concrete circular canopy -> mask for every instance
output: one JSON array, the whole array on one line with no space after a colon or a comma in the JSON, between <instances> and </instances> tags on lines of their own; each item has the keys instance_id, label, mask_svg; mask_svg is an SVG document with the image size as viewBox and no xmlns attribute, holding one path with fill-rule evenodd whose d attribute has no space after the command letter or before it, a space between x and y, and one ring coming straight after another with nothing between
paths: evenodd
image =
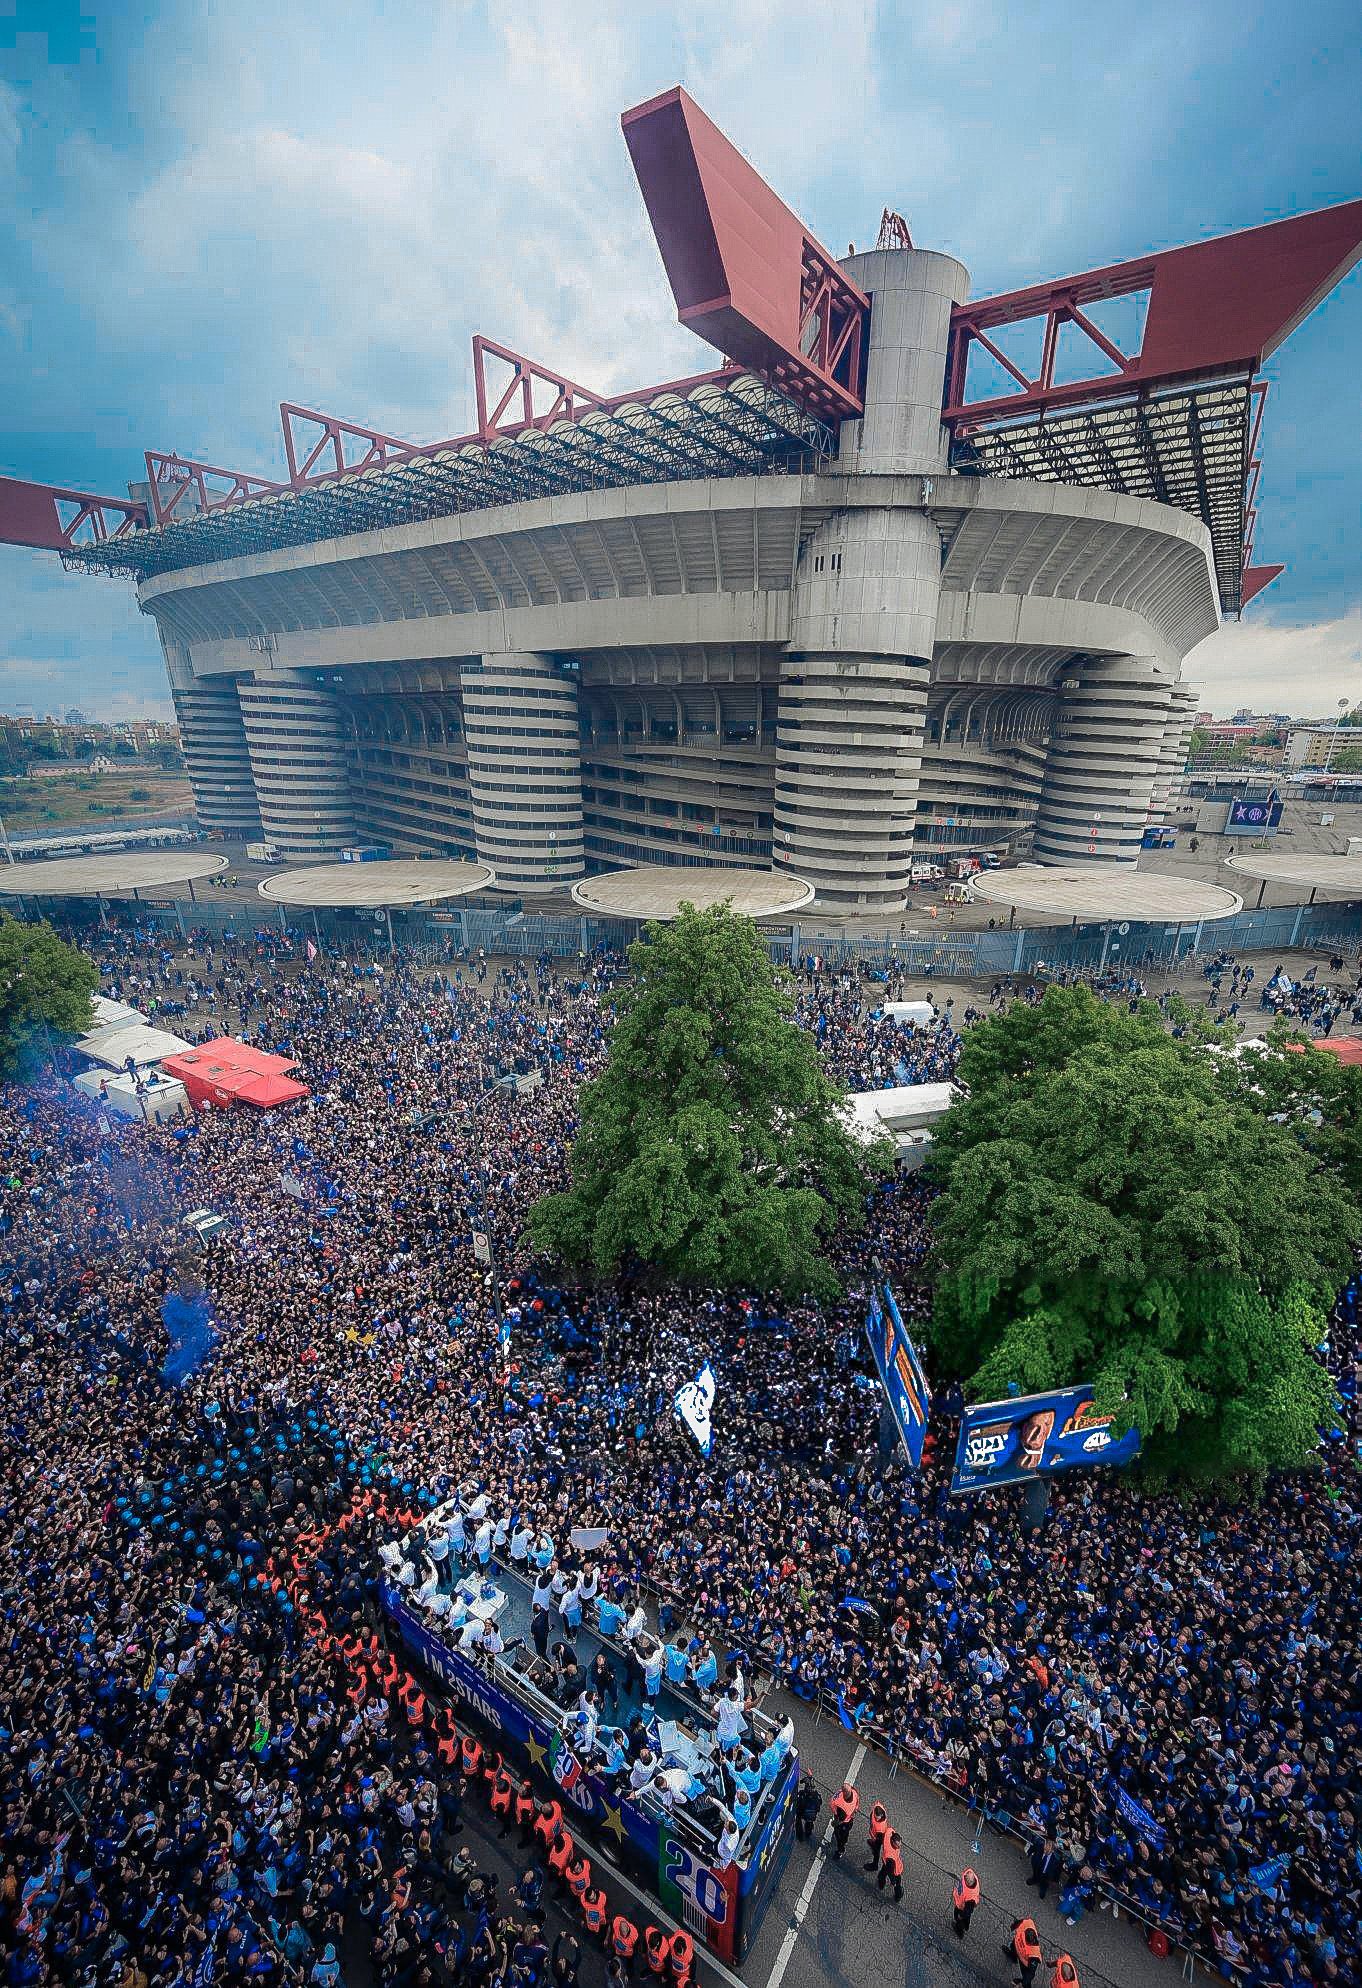
<instances>
[{"instance_id":1,"label":"concrete circular canopy","mask_svg":"<svg viewBox=\"0 0 1362 1988\"><path fill-rule=\"evenodd\" d=\"M702 910L727 901L734 911L758 919L787 914L803 909L814 899L814 886L800 878L777 872L733 867L683 868L661 865L623 869L584 879L573 886L572 898L581 909L603 915L646 920L670 921L678 916L684 903Z\"/></svg>"},{"instance_id":2,"label":"concrete circular canopy","mask_svg":"<svg viewBox=\"0 0 1362 1988\"><path fill-rule=\"evenodd\" d=\"M1165 872L1142 872L1124 865L1094 863L1070 867L1030 867L984 872L971 879L971 895L981 901L998 904L1017 912L1081 922L1135 921L1203 922L1231 917L1242 909L1243 899L1233 891L1189 875Z\"/></svg>"},{"instance_id":3,"label":"concrete circular canopy","mask_svg":"<svg viewBox=\"0 0 1362 1988\"><path fill-rule=\"evenodd\" d=\"M259 882L258 894L271 903L316 908L354 908L378 911L453 899L490 887L496 881L493 870L482 863L443 859L424 860L415 858L368 862L336 863L275 873Z\"/></svg>"},{"instance_id":4,"label":"concrete circular canopy","mask_svg":"<svg viewBox=\"0 0 1362 1988\"><path fill-rule=\"evenodd\" d=\"M1287 851L1247 851L1224 859L1226 866L1239 874L1259 881L1322 891L1341 898L1362 899L1362 858L1302 850Z\"/></svg>"},{"instance_id":5,"label":"concrete circular canopy","mask_svg":"<svg viewBox=\"0 0 1362 1988\"><path fill-rule=\"evenodd\" d=\"M123 897L141 889L162 887L215 875L228 868L228 857L192 849L151 851L126 851L0 864L0 896Z\"/></svg>"}]
</instances>

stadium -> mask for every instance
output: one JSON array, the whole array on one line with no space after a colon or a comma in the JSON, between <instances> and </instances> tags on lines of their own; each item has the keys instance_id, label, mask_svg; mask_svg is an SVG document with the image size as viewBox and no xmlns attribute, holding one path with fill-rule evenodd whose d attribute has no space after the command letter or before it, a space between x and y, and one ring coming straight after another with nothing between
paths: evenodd
<instances>
[{"instance_id":1,"label":"stadium","mask_svg":"<svg viewBox=\"0 0 1362 1988\"><path fill-rule=\"evenodd\" d=\"M477 430L424 446L289 403L282 410L287 476L277 480L154 452L127 502L13 481L0 484L0 539L52 547L72 569L127 575L159 630L201 826L266 841L285 860L322 859L356 843L478 859L512 892L546 892L627 862L773 868L810 881L828 911L896 912L906 904L913 861L990 852L1048 863L1132 862L1184 759L1197 699L1179 676L1185 656L1281 571L1253 561L1265 361L1362 251L1362 201L977 301L958 260L914 245L901 218L886 212L876 247L835 259L682 90L626 111L622 127L681 321L718 351L721 364L690 378L605 397L489 339L474 338Z\"/></svg>"}]
</instances>

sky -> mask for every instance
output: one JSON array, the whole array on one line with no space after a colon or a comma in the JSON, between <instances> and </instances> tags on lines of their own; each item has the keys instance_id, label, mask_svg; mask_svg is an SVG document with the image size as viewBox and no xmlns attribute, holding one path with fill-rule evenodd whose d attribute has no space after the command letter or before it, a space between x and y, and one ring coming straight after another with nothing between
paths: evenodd
<instances>
[{"instance_id":1,"label":"sky","mask_svg":"<svg viewBox=\"0 0 1362 1988\"><path fill-rule=\"evenodd\" d=\"M284 471L277 403L290 399L425 442L471 427L470 336L479 330L605 392L703 369L710 351L679 327L619 129L620 111L681 81L828 246L870 245L886 204L906 215L916 242L960 257L979 296L1253 225L1362 194L1362 50L1354 1L1148 0L1140 9L977 0L689 0L679 9L622 0L191 1L0 0L0 473L120 495L150 447L270 476ZM1362 269L1272 357L1257 551L1289 570L1247 613L1193 653L1183 672L1217 713L1245 704L1322 715L1362 696ZM113 717L169 711L158 644L127 582L64 575L54 556L0 546L0 709L82 709Z\"/></svg>"}]
</instances>

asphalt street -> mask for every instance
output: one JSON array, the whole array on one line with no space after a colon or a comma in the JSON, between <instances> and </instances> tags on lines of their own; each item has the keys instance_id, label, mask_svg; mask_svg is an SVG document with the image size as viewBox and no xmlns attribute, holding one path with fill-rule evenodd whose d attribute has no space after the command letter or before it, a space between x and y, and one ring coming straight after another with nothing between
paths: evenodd
<instances>
[{"instance_id":1,"label":"asphalt street","mask_svg":"<svg viewBox=\"0 0 1362 1988\"><path fill-rule=\"evenodd\" d=\"M931 1988L1002 1988L1016 1979L1001 1949L1014 1919L1027 1912L1036 1919L1046 1959L1039 1981L1047 1984L1054 1957L1066 1949L1074 1957L1084 1988L1167 1988L1178 1967L1177 1959L1155 1960L1131 1923L1098 1910L1070 1929L1058 1915L1055 1890L1043 1904L1026 1884L1027 1865L1018 1845L988 1829L976 1839L976 1818L907 1771L894 1774L885 1758L863 1746L834 1719L815 1720L804 1705L777 1692L767 1699L768 1710L794 1713L801 1762L812 1773L824 1800L811 1844L796 1842L751 1951L738 1969L723 1968L701 1953L700 1980L734 1988ZM907 1855L901 1906L863 1868L867 1853L864 1818L875 1800L882 1801L903 1838ZM465 1838L480 1867L497 1874L503 1900L511 1895L524 1864L511 1838L498 1840L485 1805L475 1799L465 1810ZM828 1799L853 1770L863 1809L843 1860L831 1855ZM957 1942L951 1928L950 1894L956 1873L968 1862L981 1876L982 1900L965 1943ZM659 1907L592 1851L613 1911L621 1905L637 1923L662 1922ZM604 1962L583 1942L582 1983L591 1988L605 1982ZM547 1941L578 1920L550 1904ZM365 1955L352 1949L351 1981L370 1979Z\"/></svg>"}]
</instances>

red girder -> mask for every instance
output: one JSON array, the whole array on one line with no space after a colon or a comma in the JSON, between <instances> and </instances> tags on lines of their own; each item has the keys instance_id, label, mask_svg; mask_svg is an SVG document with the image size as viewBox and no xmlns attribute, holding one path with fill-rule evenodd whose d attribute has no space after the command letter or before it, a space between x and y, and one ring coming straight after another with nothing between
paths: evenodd
<instances>
[{"instance_id":1,"label":"red girder","mask_svg":"<svg viewBox=\"0 0 1362 1988\"><path fill-rule=\"evenodd\" d=\"M604 409L607 403L598 395L513 350L477 334L473 339L474 378L478 425L476 438L488 443L497 436L532 428L545 429L557 421L576 421L586 409ZM492 406L485 361L489 355L511 367L511 377ZM549 408L536 412L533 392L537 385L551 388L554 397ZM508 409L518 398L521 418L508 422L502 419Z\"/></svg>"},{"instance_id":2,"label":"red girder","mask_svg":"<svg viewBox=\"0 0 1362 1988\"><path fill-rule=\"evenodd\" d=\"M147 451L145 459L153 515L157 525L180 522L194 515L225 509L264 495L281 494L290 487L249 473L234 471L173 455Z\"/></svg>"},{"instance_id":3,"label":"red girder","mask_svg":"<svg viewBox=\"0 0 1362 1988\"><path fill-rule=\"evenodd\" d=\"M280 406L292 489L299 490L389 464L467 447L486 447L496 440L560 422L574 422L590 411L610 412L630 402L646 402L667 393L686 394L698 386L728 380L739 369L723 368L617 395L602 397L518 352L479 334L472 339L478 428L471 433L420 446L358 424L286 403ZM500 389L489 383L485 364L489 356L511 368L510 380ZM313 423L322 431L312 443L296 433L295 422ZM553 398L547 407L534 408L534 387L550 388ZM346 460L345 442L363 443L363 454ZM516 418L504 418L518 401Z\"/></svg>"},{"instance_id":4,"label":"red girder","mask_svg":"<svg viewBox=\"0 0 1362 1988\"><path fill-rule=\"evenodd\" d=\"M984 422L1220 375L1251 375L1362 256L1362 199L1218 238L954 308L943 418L959 434ZM1124 353L1085 313L1085 305L1148 290L1149 303L1139 350ZM1053 379L1061 331L1072 324L1117 371L1059 385ZM1031 377L987 335L990 329L1035 319L1045 319L1040 370ZM977 342L1017 383L1017 391L972 401L966 397L969 350Z\"/></svg>"},{"instance_id":5,"label":"red girder","mask_svg":"<svg viewBox=\"0 0 1362 1988\"><path fill-rule=\"evenodd\" d=\"M291 488L296 489L325 480L382 466L418 453L418 446L364 426L290 403L279 404ZM309 423L322 431L308 446L308 436L297 433L295 423ZM363 454L347 459L346 442L363 443ZM330 460L326 467L316 467L329 452Z\"/></svg>"},{"instance_id":6,"label":"red girder","mask_svg":"<svg viewBox=\"0 0 1362 1988\"><path fill-rule=\"evenodd\" d=\"M682 323L825 419L838 419L863 413L864 333L870 300L685 92L678 87L623 114L623 131Z\"/></svg>"},{"instance_id":7,"label":"red girder","mask_svg":"<svg viewBox=\"0 0 1362 1988\"><path fill-rule=\"evenodd\" d=\"M142 503L0 476L0 542L52 551L68 551L82 544L105 542L148 527L148 508Z\"/></svg>"}]
</instances>

